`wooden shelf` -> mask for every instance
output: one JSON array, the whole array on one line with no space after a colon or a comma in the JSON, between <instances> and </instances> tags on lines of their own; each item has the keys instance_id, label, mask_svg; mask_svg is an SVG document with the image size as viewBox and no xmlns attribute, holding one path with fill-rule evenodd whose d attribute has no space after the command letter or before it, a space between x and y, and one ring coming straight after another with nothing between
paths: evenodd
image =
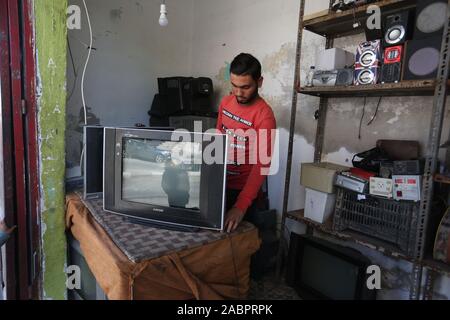
<instances>
[{"instance_id":1,"label":"wooden shelf","mask_svg":"<svg viewBox=\"0 0 450 320\"><path fill-rule=\"evenodd\" d=\"M322 224L304 217L304 210L297 210L299 211L288 212L286 217L305 224L324 234L333 238L334 239L344 241L349 241L363 246L373 250L377 250L384 255L391 258L405 260L410 262L414 262L413 258L399 252L397 247L386 242L352 231L339 232L332 230L332 219L329 220ZM440 274L444 274L450 276L450 265L431 259L426 259L422 261L423 266Z\"/></svg>"},{"instance_id":2,"label":"wooden shelf","mask_svg":"<svg viewBox=\"0 0 450 320\"><path fill-rule=\"evenodd\" d=\"M288 212L287 217L292 219L303 223L327 235L331 236L336 239L346 241L350 241L359 244L368 248L376 250L391 258L407 260L412 262L413 259L401 253L395 245L391 245L383 241L355 232L350 231L340 232L332 230L332 221L330 220L322 224L309 219L304 217L304 210L300 210L298 211Z\"/></svg>"},{"instance_id":3,"label":"wooden shelf","mask_svg":"<svg viewBox=\"0 0 450 320\"><path fill-rule=\"evenodd\" d=\"M398 83L376 84L377 85L343 86L317 87L299 87L298 92L302 94L320 97L367 97L390 96L434 96L436 85L436 80L414 80L412 81L403 81Z\"/></svg>"},{"instance_id":4,"label":"wooden shelf","mask_svg":"<svg viewBox=\"0 0 450 320\"><path fill-rule=\"evenodd\" d=\"M367 14L367 9L369 5L364 5L352 10L347 10L339 13L331 12L327 15L313 18L304 21L304 28L319 35L333 37L340 37L364 32L364 27L369 16ZM416 4L416 0L382 0L370 5L377 5L381 8L382 16L382 21L385 16L401 10L415 8ZM355 21L359 22L359 27L354 28Z\"/></svg>"}]
</instances>

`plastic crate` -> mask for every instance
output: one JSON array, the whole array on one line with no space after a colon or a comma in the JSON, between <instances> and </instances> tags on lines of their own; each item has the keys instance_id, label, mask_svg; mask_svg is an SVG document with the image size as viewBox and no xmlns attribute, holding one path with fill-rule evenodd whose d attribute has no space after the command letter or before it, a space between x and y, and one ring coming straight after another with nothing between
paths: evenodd
<instances>
[{"instance_id":1,"label":"plastic crate","mask_svg":"<svg viewBox=\"0 0 450 320\"><path fill-rule=\"evenodd\" d=\"M364 195L366 199L358 200L358 193L342 188L337 187L337 193L335 211L333 222L333 229L337 231L343 231L349 229L390 243L396 246L401 253L411 256L414 254L417 225L420 202L404 201L396 201L368 195Z\"/></svg>"}]
</instances>

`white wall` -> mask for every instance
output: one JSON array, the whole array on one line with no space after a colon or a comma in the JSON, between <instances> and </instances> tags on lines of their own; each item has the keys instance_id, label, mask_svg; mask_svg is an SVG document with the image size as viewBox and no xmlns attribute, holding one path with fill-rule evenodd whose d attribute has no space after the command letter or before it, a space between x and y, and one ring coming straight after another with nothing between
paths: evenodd
<instances>
[{"instance_id":1,"label":"white wall","mask_svg":"<svg viewBox=\"0 0 450 320\"><path fill-rule=\"evenodd\" d=\"M167 1L169 25L163 28L158 25L160 0L86 0L90 15L94 38L94 48L85 78L85 91L86 103L103 125L121 125L128 126L137 123L148 124L148 114L154 95L157 91L157 77L168 76L189 75L191 70L193 14L193 0ZM82 10L82 30L69 30L69 41L73 54L78 75L75 90L67 105L68 115L68 126L67 147L68 159L72 162L78 162L80 151L78 142L81 138L81 132L78 125L80 109L82 105L80 85L82 72L87 54L86 46L89 42L88 26L82 0L70 0L68 3L78 5ZM74 76L72 65L69 57L67 89L69 95L73 88Z\"/></svg>"}]
</instances>

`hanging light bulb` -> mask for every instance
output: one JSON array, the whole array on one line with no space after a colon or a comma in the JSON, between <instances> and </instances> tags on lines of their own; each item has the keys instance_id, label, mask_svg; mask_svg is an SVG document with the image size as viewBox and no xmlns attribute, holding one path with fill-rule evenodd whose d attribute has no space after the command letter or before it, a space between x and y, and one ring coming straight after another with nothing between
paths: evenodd
<instances>
[{"instance_id":1,"label":"hanging light bulb","mask_svg":"<svg viewBox=\"0 0 450 320\"><path fill-rule=\"evenodd\" d=\"M165 4L164 1L161 5L160 11L161 15L160 14L159 22L160 26L164 27L168 25L167 13L167 9Z\"/></svg>"}]
</instances>

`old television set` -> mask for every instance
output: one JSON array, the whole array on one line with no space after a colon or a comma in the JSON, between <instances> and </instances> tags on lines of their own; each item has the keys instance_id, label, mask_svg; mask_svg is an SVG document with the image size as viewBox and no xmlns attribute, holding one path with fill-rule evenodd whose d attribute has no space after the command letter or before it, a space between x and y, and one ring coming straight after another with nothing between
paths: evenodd
<instances>
[{"instance_id":1,"label":"old television set","mask_svg":"<svg viewBox=\"0 0 450 320\"><path fill-rule=\"evenodd\" d=\"M104 139L103 135L104 131L104 126L85 126L83 129L83 172L84 194L85 199L101 198L103 194L103 143Z\"/></svg>"},{"instance_id":2,"label":"old television set","mask_svg":"<svg viewBox=\"0 0 450 320\"><path fill-rule=\"evenodd\" d=\"M134 222L183 231L195 231L201 229L223 230L224 221L227 144L227 136L222 134L198 133L183 131L169 131L146 129L104 128L104 210L121 215Z\"/></svg>"},{"instance_id":3,"label":"old television set","mask_svg":"<svg viewBox=\"0 0 450 320\"><path fill-rule=\"evenodd\" d=\"M103 160L104 152L104 126L98 125L88 125L83 127L83 145L82 149L83 177L83 193L84 199L97 199L103 197L103 172L104 158ZM140 127L134 129L145 129L173 131L173 127Z\"/></svg>"},{"instance_id":4,"label":"old television set","mask_svg":"<svg viewBox=\"0 0 450 320\"><path fill-rule=\"evenodd\" d=\"M376 290L370 290L367 285L367 280L370 275L366 272L371 263L369 259L365 257L358 251L350 248L344 247L307 235L300 235L295 233L291 233L287 266L286 282L295 289L302 298L308 300L372 300L376 299Z\"/></svg>"}]
</instances>

